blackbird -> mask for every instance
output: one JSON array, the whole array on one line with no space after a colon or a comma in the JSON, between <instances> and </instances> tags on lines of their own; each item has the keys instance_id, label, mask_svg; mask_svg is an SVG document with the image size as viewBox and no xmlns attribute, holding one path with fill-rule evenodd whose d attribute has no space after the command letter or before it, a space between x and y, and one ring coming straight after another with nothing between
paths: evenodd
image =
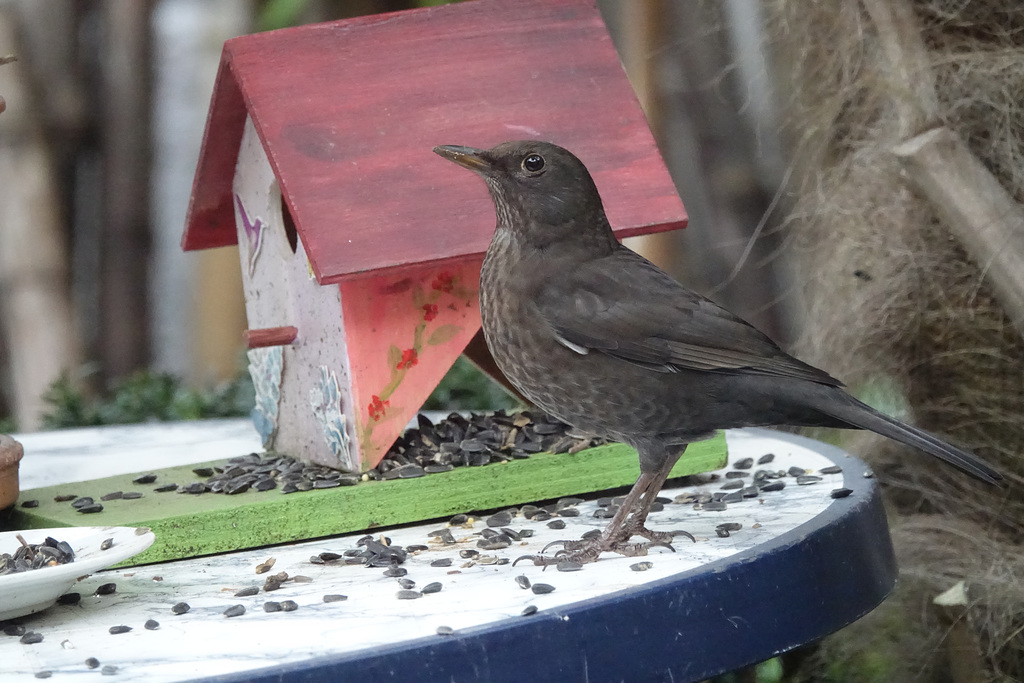
<instances>
[{"instance_id":1,"label":"blackbird","mask_svg":"<svg viewBox=\"0 0 1024 683\"><path fill-rule=\"evenodd\" d=\"M481 269L480 303L484 335L495 362L512 384L536 405L576 428L633 446L638 451L641 474L608 526L598 538L564 543L557 557L590 562L604 551L643 556L652 545L668 546L678 531L654 532L644 526L652 503L687 444L710 437L717 429L777 425L866 429L922 450L979 479L996 485L1003 477L980 459L924 431L884 415L846 393L840 380L787 354L762 332L713 302L685 288L653 264L617 242L606 217L598 190L584 164L566 149L542 141L505 142L489 150L447 145L434 148L435 153L481 175L488 187L497 213L497 226ZM539 556L530 559L542 565L553 560ZM647 542L630 542L637 535Z\"/></svg>"}]
</instances>

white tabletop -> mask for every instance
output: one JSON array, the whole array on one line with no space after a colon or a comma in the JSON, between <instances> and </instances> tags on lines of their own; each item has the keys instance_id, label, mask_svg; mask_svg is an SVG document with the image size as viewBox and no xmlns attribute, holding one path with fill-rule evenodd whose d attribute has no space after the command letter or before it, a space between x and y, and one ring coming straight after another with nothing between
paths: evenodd
<instances>
[{"instance_id":1,"label":"white tabletop","mask_svg":"<svg viewBox=\"0 0 1024 683\"><path fill-rule=\"evenodd\" d=\"M531 618L520 614L529 605L548 611L671 577L744 552L793 530L838 502L829 493L844 485L844 474L830 474L809 485L797 485L795 477L785 476L786 488L729 505L726 511L695 510L692 503L671 503L650 518L653 529L686 529L698 539L694 544L685 539L675 541L676 552L653 548L649 557L626 558L610 554L574 573L520 562L518 566L487 564L461 558L458 550L475 549L485 522L450 528L458 543L446 546L429 539L428 532L446 527L443 521L383 531L397 545L427 544L430 549L411 554L403 565L417 590L432 582L441 582L442 590L414 599L398 599L399 584L377 567L312 565L310 557L325 551L340 553L355 546L361 534L105 572L83 579L75 590L82 594L80 605L55 607L19 621L45 637L42 643L25 645L18 638L0 635L0 669L4 681L32 681L38 672L53 671L53 679L87 671L86 658L117 667L117 680L174 681L249 670L426 637L443 638L436 630L443 626L459 631L484 624ZM192 463L257 448L244 432L242 420L192 425L156 425L19 436L26 448L24 486L43 486L91 469L87 463L123 451L160 453L160 465L179 464L190 453ZM863 477L863 465L839 450L817 442L767 430L738 430L727 433L730 462L774 453L774 461L761 467L784 471L794 465L813 473L832 464L859 469L845 476ZM564 531L517 516L508 527L533 530L533 536L500 551L480 551L481 555L512 559L541 550L549 541L579 538L586 530L604 527L606 520L593 518L596 501L579 504L580 516L567 518ZM312 579L305 583L288 582L279 590L238 598L234 592L265 583L254 568L269 557L277 558L270 575L282 571ZM726 479L696 487L663 491L665 498L719 490ZM556 587L554 592L538 595L517 585L516 576ZM293 600L299 609L289 612L264 612L264 602ZM743 528L721 538L715 528L724 522L738 522ZM106 596L92 596L98 584L116 582L117 592ZM173 615L170 607L184 600L192 609L184 615ZM244 605L244 615L228 618L222 613L233 605ZM346 594L346 601L324 603L326 594ZM110 627L127 624L132 631L111 636ZM431 567L432 560L452 558L451 567ZM143 628L148 618L160 622L157 631ZM630 568L644 560L652 565L644 572ZM122 471L137 469L137 459L131 458ZM56 459L63 463L60 473L49 470Z\"/></svg>"}]
</instances>

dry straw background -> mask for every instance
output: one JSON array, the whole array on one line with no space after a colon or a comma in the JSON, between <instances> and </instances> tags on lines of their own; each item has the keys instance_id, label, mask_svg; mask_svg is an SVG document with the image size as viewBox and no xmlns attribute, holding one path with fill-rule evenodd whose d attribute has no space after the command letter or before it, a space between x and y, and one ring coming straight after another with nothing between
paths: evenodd
<instances>
[{"instance_id":1,"label":"dry straw background","mask_svg":"<svg viewBox=\"0 0 1024 683\"><path fill-rule=\"evenodd\" d=\"M1002 491L986 487L881 438L859 435L844 445L867 457L887 486L890 518L902 575L896 595L864 621L828 640L804 671L833 672L878 667L894 680L1024 681L1024 355L1024 321L1006 293L1024 284L1024 272L995 274L992 264L1002 258L1024 258L1024 4L1017 0L864 0L858 1L773 0L769 5L770 32L777 50L780 94L795 155L793 210L786 222L787 238L803 282L804 333L796 351L804 359L821 366L857 390L880 385L907 399L907 419L971 448L1007 473L1012 484ZM972 253L961 233L971 226L955 225L921 190L917 171L896 153L908 139L942 127L987 169L1006 193L1000 245L994 255ZM961 579L966 582L969 609L940 620L931 600ZM955 172L968 165L939 149L940 165ZM980 214L969 204L967 216Z\"/></svg>"}]
</instances>

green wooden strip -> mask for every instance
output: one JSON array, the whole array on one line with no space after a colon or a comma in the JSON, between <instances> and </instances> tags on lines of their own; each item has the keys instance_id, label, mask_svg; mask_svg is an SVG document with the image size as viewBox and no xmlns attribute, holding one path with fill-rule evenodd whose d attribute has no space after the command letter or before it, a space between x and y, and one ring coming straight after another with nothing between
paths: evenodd
<instances>
[{"instance_id":1,"label":"green wooden strip","mask_svg":"<svg viewBox=\"0 0 1024 683\"><path fill-rule=\"evenodd\" d=\"M126 475L24 491L6 526L14 528L36 528L97 525L144 526L152 528L158 538L151 548L131 561L134 565L329 536L395 525L447 517L455 513L477 511L632 485L639 473L636 451L622 444L611 444L572 454L536 454L529 459L479 467L461 467L449 472L412 479L362 483L356 486L283 494L277 489L266 492L251 491L233 496L207 493L200 495L152 492L153 487L172 482L183 486L197 479L191 470L201 464L156 470L156 483L142 486L130 483L138 474ZM675 477L722 468L727 458L724 435L691 445L672 472ZM52 498L66 493L99 498L113 491L140 491L145 495L140 499L106 501L102 513L85 515L74 510L68 502L56 503ZM38 499L38 508L20 508L20 500Z\"/></svg>"}]
</instances>

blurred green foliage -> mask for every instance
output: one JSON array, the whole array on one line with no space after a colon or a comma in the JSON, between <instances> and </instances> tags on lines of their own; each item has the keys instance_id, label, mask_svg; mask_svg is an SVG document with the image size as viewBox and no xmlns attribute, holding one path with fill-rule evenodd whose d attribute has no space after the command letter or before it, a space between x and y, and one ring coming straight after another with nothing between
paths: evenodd
<instances>
[{"instance_id":1,"label":"blurred green foliage","mask_svg":"<svg viewBox=\"0 0 1024 683\"><path fill-rule=\"evenodd\" d=\"M208 391L200 391L182 386L181 380L167 373L140 371L118 382L107 395L91 398L66 375L52 384L43 397L50 409L43 417L43 429L161 421L188 420L248 415L254 404L254 391L248 375L241 375Z\"/></svg>"},{"instance_id":2,"label":"blurred green foliage","mask_svg":"<svg viewBox=\"0 0 1024 683\"><path fill-rule=\"evenodd\" d=\"M140 371L118 382L102 395L91 395L66 374L50 385L43 397L49 409L43 417L43 429L137 423L149 421L172 421L249 416L254 404L254 389L248 373L242 369L235 378L206 391L185 387L180 379L170 374L152 371ZM444 411L512 409L521 404L464 357L460 357L424 405L422 409ZM0 421L0 433L17 432L15 420L3 417Z\"/></svg>"}]
</instances>

